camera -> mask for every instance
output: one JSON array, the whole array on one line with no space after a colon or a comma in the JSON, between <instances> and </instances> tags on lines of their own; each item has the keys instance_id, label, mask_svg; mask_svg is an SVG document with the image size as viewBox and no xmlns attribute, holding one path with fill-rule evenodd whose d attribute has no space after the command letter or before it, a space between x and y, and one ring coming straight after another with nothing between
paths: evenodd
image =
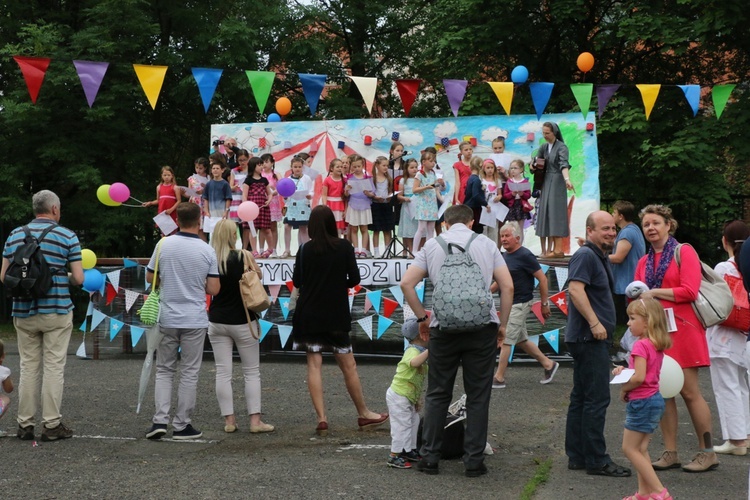
<instances>
[{"instance_id":1,"label":"camera","mask_svg":"<svg viewBox=\"0 0 750 500\"><path fill-rule=\"evenodd\" d=\"M213 140L212 146L216 147L217 146L222 145L224 144L224 140L215 140L214 142Z\"/></svg>"}]
</instances>

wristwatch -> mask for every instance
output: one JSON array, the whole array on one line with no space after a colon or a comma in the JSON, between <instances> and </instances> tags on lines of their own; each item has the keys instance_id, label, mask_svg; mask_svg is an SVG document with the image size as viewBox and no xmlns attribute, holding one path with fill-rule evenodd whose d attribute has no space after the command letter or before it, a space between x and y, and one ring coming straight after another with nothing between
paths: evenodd
<instances>
[{"instance_id":1,"label":"wristwatch","mask_svg":"<svg viewBox=\"0 0 750 500\"><path fill-rule=\"evenodd\" d=\"M428 315L425 315L425 316L421 318L417 318L416 322L419 323L426 321L428 319Z\"/></svg>"},{"instance_id":2,"label":"wristwatch","mask_svg":"<svg viewBox=\"0 0 750 500\"><path fill-rule=\"evenodd\" d=\"M545 307L547 307L551 304L548 301L546 302L542 302L542 306Z\"/></svg>"}]
</instances>

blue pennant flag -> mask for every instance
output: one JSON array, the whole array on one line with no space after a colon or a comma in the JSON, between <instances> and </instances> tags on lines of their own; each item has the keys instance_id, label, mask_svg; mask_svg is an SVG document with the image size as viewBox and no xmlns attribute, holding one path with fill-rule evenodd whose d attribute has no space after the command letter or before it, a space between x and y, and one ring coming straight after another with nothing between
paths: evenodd
<instances>
[{"instance_id":1,"label":"blue pennant flag","mask_svg":"<svg viewBox=\"0 0 750 500\"><path fill-rule=\"evenodd\" d=\"M528 337L528 340L538 346L539 344L539 335L533 335L535 336Z\"/></svg>"},{"instance_id":2,"label":"blue pennant flag","mask_svg":"<svg viewBox=\"0 0 750 500\"><path fill-rule=\"evenodd\" d=\"M110 318L110 341L113 341L124 325L124 323L114 318Z\"/></svg>"},{"instance_id":3,"label":"blue pennant flag","mask_svg":"<svg viewBox=\"0 0 750 500\"><path fill-rule=\"evenodd\" d=\"M403 339L404 345L404 351L409 347L410 341L406 338Z\"/></svg>"},{"instance_id":4,"label":"blue pennant flag","mask_svg":"<svg viewBox=\"0 0 750 500\"><path fill-rule=\"evenodd\" d=\"M391 287L390 286L389 290L401 307L403 307L404 301L404 296L402 291L399 285L395 285Z\"/></svg>"},{"instance_id":5,"label":"blue pennant flag","mask_svg":"<svg viewBox=\"0 0 750 500\"><path fill-rule=\"evenodd\" d=\"M267 334L273 326L274 324L268 321L262 319L258 320L261 329L259 342L262 342L265 338Z\"/></svg>"},{"instance_id":6,"label":"blue pennant flag","mask_svg":"<svg viewBox=\"0 0 750 500\"><path fill-rule=\"evenodd\" d=\"M312 74L298 74L308 106L310 107L311 116L315 115L321 94L325 86L326 79L326 75Z\"/></svg>"},{"instance_id":7,"label":"blue pennant flag","mask_svg":"<svg viewBox=\"0 0 750 500\"><path fill-rule=\"evenodd\" d=\"M551 346L555 352L559 354L559 329L555 329L557 330L552 330L547 332L543 334L543 336Z\"/></svg>"},{"instance_id":8,"label":"blue pennant flag","mask_svg":"<svg viewBox=\"0 0 750 500\"><path fill-rule=\"evenodd\" d=\"M90 299L87 308L86 316L91 316L93 313L93 303Z\"/></svg>"},{"instance_id":9,"label":"blue pennant flag","mask_svg":"<svg viewBox=\"0 0 750 500\"><path fill-rule=\"evenodd\" d=\"M700 85L678 85L682 90L688 103L693 111L694 118L696 116L699 109L700 99Z\"/></svg>"},{"instance_id":10,"label":"blue pennant flag","mask_svg":"<svg viewBox=\"0 0 750 500\"><path fill-rule=\"evenodd\" d=\"M540 120L549 101L555 83L545 82L529 83L529 87L533 103L535 108L537 119Z\"/></svg>"},{"instance_id":11,"label":"blue pennant flag","mask_svg":"<svg viewBox=\"0 0 750 500\"><path fill-rule=\"evenodd\" d=\"M418 284L415 288L417 294L419 299L423 304L424 300L424 297L426 285L426 279L423 279L421 283ZM403 308L403 303L402 306Z\"/></svg>"},{"instance_id":12,"label":"blue pennant flag","mask_svg":"<svg viewBox=\"0 0 750 500\"><path fill-rule=\"evenodd\" d=\"M87 330L87 320L86 318L80 327L79 330L85 333Z\"/></svg>"},{"instance_id":13,"label":"blue pennant flag","mask_svg":"<svg viewBox=\"0 0 750 500\"><path fill-rule=\"evenodd\" d=\"M380 339L384 333L394 322L388 318L383 316L379 316L378 321L378 328L377 339Z\"/></svg>"},{"instance_id":14,"label":"blue pennant flag","mask_svg":"<svg viewBox=\"0 0 750 500\"><path fill-rule=\"evenodd\" d=\"M379 312L381 302L382 290L372 291L366 293L367 298L369 299L373 306L374 311L377 313Z\"/></svg>"},{"instance_id":15,"label":"blue pennant flag","mask_svg":"<svg viewBox=\"0 0 750 500\"><path fill-rule=\"evenodd\" d=\"M222 69L204 68L192 68L192 72L195 80L198 86L200 95L203 102L205 112L207 113L211 102L223 71Z\"/></svg>"},{"instance_id":16,"label":"blue pennant flag","mask_svg":"<svg viewBox=\"0 0 750 500\"><path fill-rule=\"evenodd\" d=\"M281 347L284 348L291 334L292 330L292 326L284 325L277 325L281 342Z\"/></svg>"},{"instance_id":17,"label":"blue pennant flag","mask_svg":"<svg viewBox=\"0 0 750 500\"><path fill-rule=\"evenodd\" d=\"M286 298L279 297L278 300L283 316L284 320L288 320L289 310L289 303L290 299L288 297Z\"/></svg>"},{"instance_id":18,"label":"blue pennant flag","mask_svg":"<svg viewBox=\"0 0 750 500\"><path fill-rule=\"evenodd\" d=\"M98 310L94 309L92 314L91 331L95 330L98 326L106 317L106 315L105 315Z\"/></svg>"},{"instance_id":19,"label":"blue pennant flag","mask_svg":"<svg viewBox=\"0 0 750 500\"><path fill-rule=\"evenodd\" d=\"M147 281L146 277L144 275L144 290L146 291L150 288L151 284Z\"/></svg>"},{"instance_id":20,"label":"blue pennant flag","mask_svg":"<svg viewBox=\"0 0 750 500\"><path fill-rule=\"evenodd\" d=\"M514 355L515 345L511 346L510 345L511 350L508 362L509 364L512 363L513 357Z\"/></svg>"},{"instance_id":21,"label":"blue pennant flag","mask_svg":"<svg viewBox=\"0 0 750 500\"><path fill-rule=\"evenodd\" d=\"M126 258L123 258L124 269L125 268L129 268L136 267L138 266L138 262L134 260Z\"/></svg>"},{"instance_id":22,"label":"blue pennant flag","mask_svg":"<svg viewBox=\"0 0 750 500\"><path fill-rule=\"evenodd\" d=\"M132 347L135 347L140 340L143 335L146 329L130 325L132 326L130 328L131 335L131 339Z\"/></svg>"},{"instance_id":23,"label":"blue pennant flag","mask_svg":"<svg viewBox=\"0 0 750 500\"><path fill-rule=\"evenodd\" d=\"M540 265L542 271L546 276L546 274L550 267L549 265L541 264ZM538 286L539 282L535 277L534 279L534 288L536 288Z\"/></svg>"}]
</instances>

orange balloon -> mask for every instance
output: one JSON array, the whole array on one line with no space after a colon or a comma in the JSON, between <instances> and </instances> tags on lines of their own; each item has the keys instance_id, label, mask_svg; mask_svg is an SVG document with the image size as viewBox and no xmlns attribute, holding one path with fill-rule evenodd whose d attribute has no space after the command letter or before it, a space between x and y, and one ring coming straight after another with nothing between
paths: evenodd
<instances>
[{"instance_id":1,"label":"orange balloon","mask_svg":"<svg viewBox=\"0 0 750 500\"><path fill-rule=\"evenodd\" d=\"M284 116L290 113L292 108L292 104L290 100L285 97L280 97L276 102L275 108L279 115Z\"/></svg>"},{"instance_id":2,"label":"orange balloon","mask_svg":"<svg viewBox=\"0 0 750 500\"><path fill-rule=\"evenodd\" d=\"M594 64L594 58L592 54L588 52L584 52L579 55L577 61L577 65L580 70L585 73L589 71L593 68Z\"/></svg>"}]
</instances>

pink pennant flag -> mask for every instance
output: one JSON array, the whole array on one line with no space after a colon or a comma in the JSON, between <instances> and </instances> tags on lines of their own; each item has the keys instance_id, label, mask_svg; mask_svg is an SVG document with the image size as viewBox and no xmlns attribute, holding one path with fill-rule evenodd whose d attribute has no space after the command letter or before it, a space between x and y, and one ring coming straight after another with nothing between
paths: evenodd
<instances>
[{"instance_id":1,"label":"pink pennant flag","mask_svg":"<svg viewBox=\"0 0 750 500\"><path fill-rule=\"evenodd\" d=\"M545 325L545 320L542 314L542 303L540 302L537 302L533 303L531 308L534 314L541 324Z\"/></svg>"},{"instance_id":2,"label":"pink pennant flag","mask_svg":"<svg viewBox=\"0 0 750 500\"><path fill-rule=\"evenodd\" d=\"M92 107L97 95L104 77L108 68L109 63L105 62L101 62L74 60L73 62L82 85L90 109Z\"/></svg>"},{"instance_id":3,"label":"pink pennant flag","mask_svg":"<svg viewBox=\"0 0 750 500\"><path fill-rule=\"evenodd\" d=\"M364 311L364 313L366 313L372 308L372 304L369 298L370 297L365 296Z\"/></svg>"},{"instance_id":4,"label":"pink pennant flag","mask_svg":"<svg viewBox=\"0 0 750 500\"><path fill-rule=\"evenodd\" d=\"M268 287L272 301L273 302L275 302L278 297L280 290L281 285L268 285Z\"/></svg>"}]
</instances>

